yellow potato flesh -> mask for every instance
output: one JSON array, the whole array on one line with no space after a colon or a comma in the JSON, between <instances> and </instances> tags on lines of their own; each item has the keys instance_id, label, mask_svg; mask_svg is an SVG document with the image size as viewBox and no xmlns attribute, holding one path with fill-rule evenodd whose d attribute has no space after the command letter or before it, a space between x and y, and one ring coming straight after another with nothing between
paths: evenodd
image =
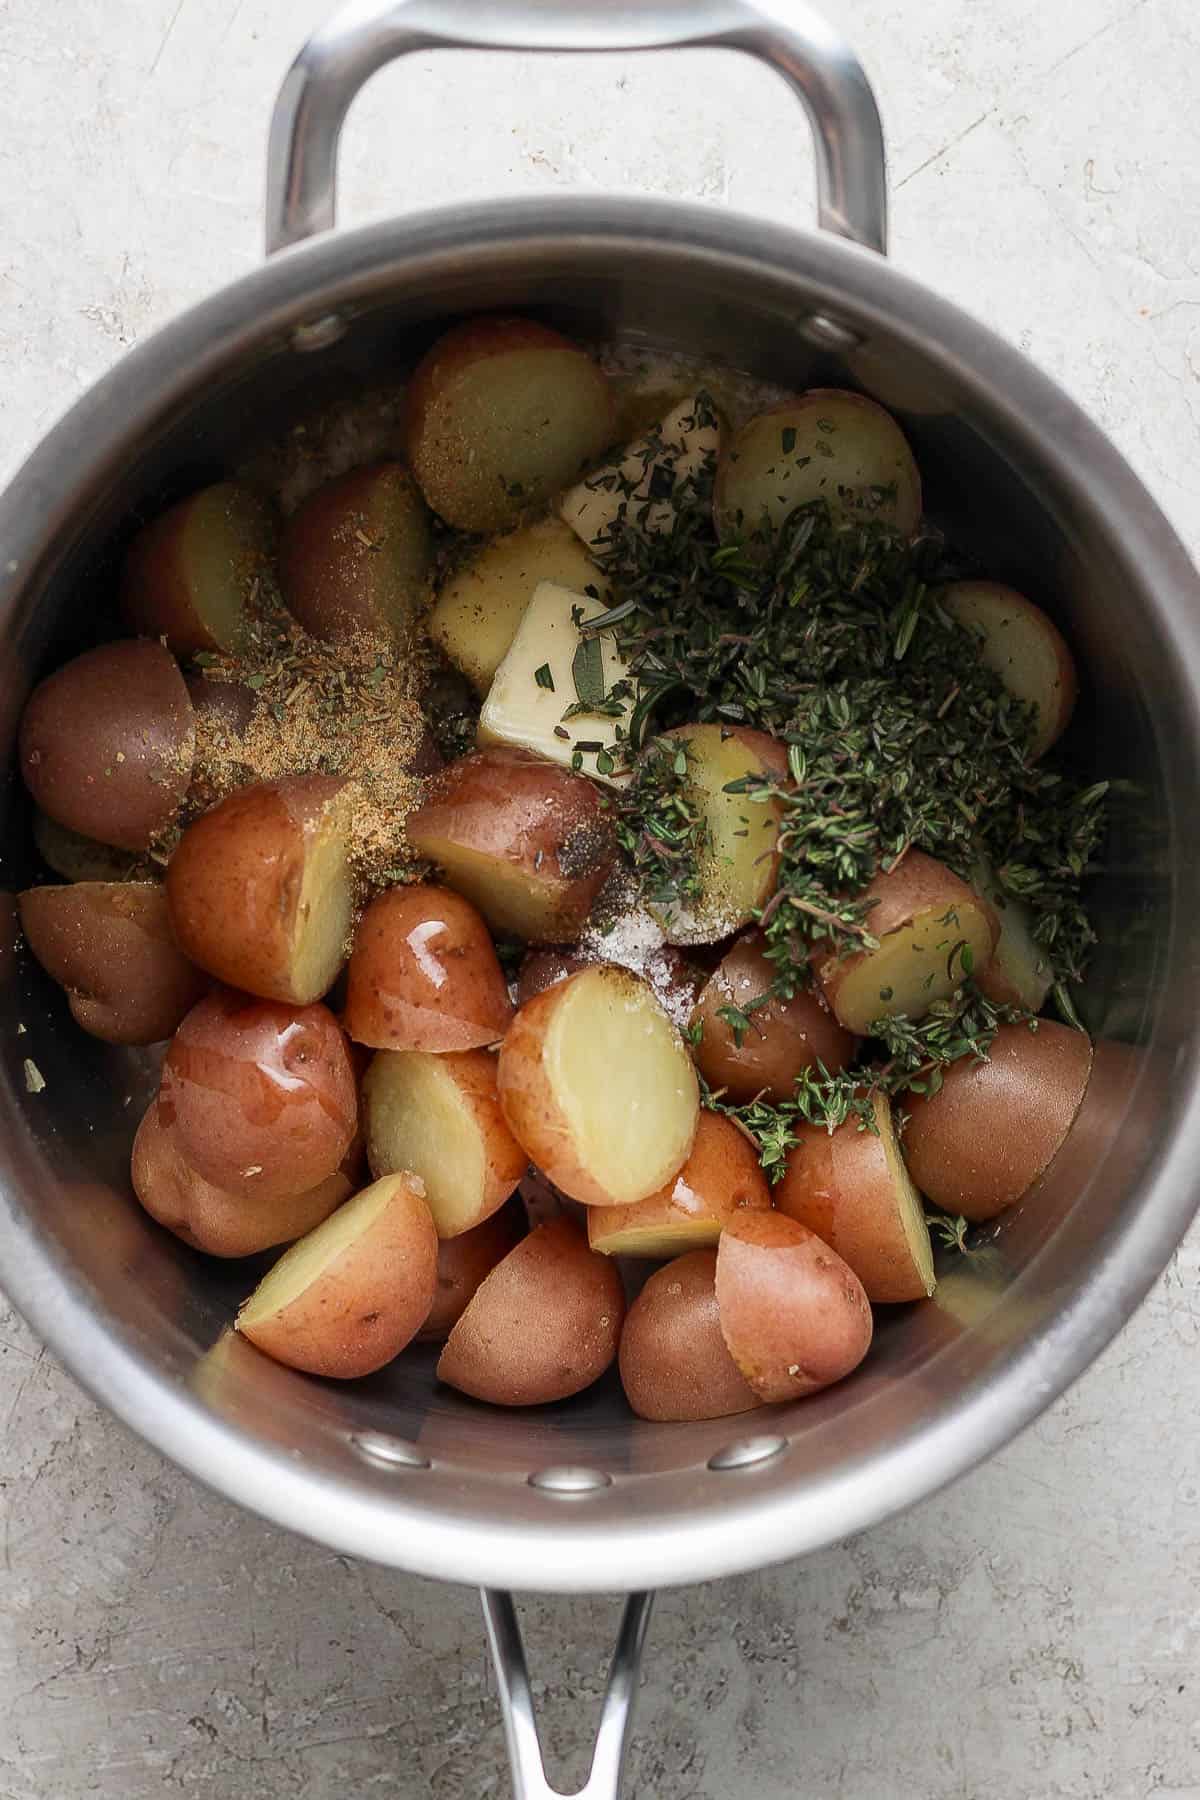
<instances>
[{"instance_id":1,"label":"yellow potato flesh","mask_svg":"<svg viewBox=\"0 0 1200 1800\"><path fill-rule=\"evenodd\" d=\"M1061 733L1073 696L1073 679L1070 696L1064 692L1064 672L1070 668L1069 656L1056 627L1042 611L1014 590L995 583L953 583L937 595L944 609L979 640L979 660L996 675L1015 700L1034 706L1036 713L1029 753L1039 758Z\"/></svg>"},{"instance_id":2,"label":"yellow potato flesh","mask_svg":"<svg viewBox=\"0 0 1200 1800\"><path fill-rule=\"evenodd\" d=\"M677 1032L650 993L638 983L612 980L612 971L598 969L570 983L552 1014L545 1039L544 1059L548 1080L580 1162L613 1204L628 1204L650 1196L675 1175L691 1149L698 1112L698 1087L695 1071Z\"/></svg>"},{"instance_id":3,"label":"yellow potato flesh","mask_svg":"<svg viewBox=\"0 0 1200 1800\"><path fill-rule=\"evenodd\" d=\"M425 1197L440 1238L454 1237L480 1221L485 1172L484 1146L474 1113L446 1065L433 1052L381 1052L375 1057L364 1086L368 1120L369 1157L373 1173L409 1171L425 1184Z\"/></svg>"},{"instance_id":4,"label":"yellow potato flesh","mask_svg":"<svg viewBox=\"0 0 1200 1800\"><path fill-rule=\"evenodd\" d=\"M330 806L328 824L323 824L306 851L290 957L293 992L300 1004L317 999L329 990L348 954L353 908L353 889L347 854L346 807L340 798Z\"/></svg>"},{"instance_id":5,"label":"yellow potato flesh","mask_svg":"<svg viewBox=\"0 0 1200 1800\"><path fill-rule=\"evenodd\" d=\"M687 1219L624 1229L616 1223L601 1231L592 1231L591 1224L594 1214L589 1214L589 1244L592 1249L607 1255L628 1255L636 1257L669 1259L686 1252L715 1246L719 1239L724 1221L710 1213L692 1220Z\"/></svg>"},{"instance_id":6,"label":"yellow potato flesh","mask_svg":"<svg viewBox=\"0 0 1200 1800\"><path fill-rule=\"evenodd\" d=\"M982 971L991 954L992 936L989 921L982 908L960 902L951 907L925 910L881 939L880 947L848 966L835 985L827 983L830 1002L839 1021L850 1031L865 1035L874 1021L903 1014L913 1019L923 1017L934 1003L947 998L973 969Z\"/></svg>"},{"instance_id":7,"label":"yellow potato flesh","mask_svg":"<svg viewBox=\"0 0 1200 1800\"><path fill-rule=\"evenodd\" d=\"M991 969L1012 991L1018 1003L1036 1013L1040 1012L1053 981L1052 968L1033 935L1031 913L1021 901L1003 894L988 864L979 863L972 872L971 884L994 908L999 924L999 936L992 956Z\"/></svg>"},{"instance_id":8,"label":"yellow potato flesh","mask_svg":"<svg viewBox=\"0 0 1200 1800\"><path fill-rule=\"evenodd\" d=\"M873 1108L898 1214L915 1268L928 1296L933 1294L936 1284L933 1252L922 1197L911 1179L897 1143L890 1105L885 1097L876 1095Z\"/></svg>"},{"instance_id":9,"label":"yellow potato flesh","mask_svg":"<svg viewBox=\"0 0 1200 1800\"><path fill-rule=\"evenodd\" d=\"M419 852L442 868L448 885L477 907L497 935L511 934L530 942L553 942L576 935L583 919L573 917L568 884L544 879L493 854L479 852L452 841L429 834L422 837Z\"/></svg>"},{"instance_id":10,"label":"yellow potato flesh","mask_svg":"<svg viewBox=\"0 0 1200 1800\"><path fill-rule=\"evenodd\" d=\"M703 810L708 842L699 859L700 897L691 904L663 909L659 916L669 943L677 945L716 943L745 925L769 896L774 882L773 859L780 817L777 802L758 803L744 794L727 794L726 785L749 776L769 780L758 753L733 737L723 737L719 725L682 728L677 735L688 744L689 797Z\"/></svg>"},{"instance_id":11,"label":"yellow potato flesh","mask_svg":"<svg viewBox=\"0 0 1200 1800\"><path fill-rule=\"evenodd\" d=\"M408 1179L383 1178L364 1189L286 1252L267 1274L239 1311L237 1322L239 1330L252 1329L279 1314L301 1297L329 1268L337 1258L375 1224L391 1202L397 1189L411 1185Z\"/></svg>"}]
</instances>

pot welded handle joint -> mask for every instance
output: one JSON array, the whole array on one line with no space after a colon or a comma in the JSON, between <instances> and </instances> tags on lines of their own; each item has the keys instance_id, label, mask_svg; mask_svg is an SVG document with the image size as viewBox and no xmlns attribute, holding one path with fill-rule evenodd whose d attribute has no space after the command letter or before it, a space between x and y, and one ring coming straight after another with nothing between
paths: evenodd
<instances>
[{"instance_id":1,"label":"pot welded handle joint","mask_svg":"<svg viewBox=\"0 0 1200 1800\"><path fill-rule=\"evenodd\" d=\"M807 109L816 144L818 222L822 227L881 253L886 251L886 158L879 112L862 66L831 24L800 0L491 0L350 0L305 45L285 79L274 109L269 140L265 246L269 255L334 226L338 143L348 109L365 82L384 65L414 51L452 47L511 51L606 52L711 47L738 49L765 62L782 76Z\"/></svg>"}]
</instances>

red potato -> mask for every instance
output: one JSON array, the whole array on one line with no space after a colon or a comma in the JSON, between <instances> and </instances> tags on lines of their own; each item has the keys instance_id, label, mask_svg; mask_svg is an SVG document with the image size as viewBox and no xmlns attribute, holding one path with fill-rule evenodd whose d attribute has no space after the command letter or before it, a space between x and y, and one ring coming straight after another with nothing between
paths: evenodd
<instances>
[{"instance_id":1,"label":"red potato","mask_svg":"<svg viewBox=\"0 0 1200 1800\"><path fill-rule=\"evenodd\" d=\"M404 641L425 598L434 558L428 513L417 485L402 463L386 462L353 469L329 482L308 497L286 523L280 545L280 584L287 609L312 636L337 642L363 632L393 642Z\"/></svg>"},{"instance_id":2,"label":"red potato","mask_svg":"<svg viewBox=\"0 0 1200 1800\"><path fill-rule=\"evenodd\" d=\"M259 1349L285 1365L327 1378L350 1379L371 1374L392 1360L412 1340L429 1314L436 1288L437 1240L418 1180L407 1173L384 1176L350 1200L285 1253L241 1307L236 1328Z\"/></svg>"},{"instance_id":3,"label":"red potato","mask_svg":"<svg viewBox=\"0 0 1200 1800\"><path fill-rule=\"evenodd\" d=\"M677 1175L657 1193L628 1206L589 1207L587 1221L590 1248L603 1254L666 1258L691 1250L714 1246L728 1220L747 1210L769 1210L772 1196L755 1147L729 1118L701 1110L692 1149Z\"/></svg>"},{"instance_id":4,"label":"red potato","mask_svg":"<svg viewBox=\"0 0 1200 1800\"><path fill-rule=\"evenodd\" d=\"M473 1229L453 1238L439 1240L435 1297L430 1312L418 1334L418 1341L444 1342L487 1275L521 1240L526 1230L523 1207L514 1199Z\"/></svg>"},{"instance_id":5,"label":"red potato","mask_svg":"<svg viewBox=\"0 0 1200 1800\"><path fill-rule=\"evenodd\" d=\"M353 898L348 864L351 797L346 784L337 778L308 775L250 784L233 792L187 828L167 869L166 890L174 931L181 948L194 962L222 981L263 998L307 1005L328 991L347 957Z\"/></svg>"},{"instance_id":6,"label":"red potato","mask_svg":"<svg viewBox=\"0 0 1200 1800\"><path fill-rule=\"evenodd\" d=\"M980 661L997 675L1007 691L1018 701L1033 706L1036 713L1029 754L1033 760L1043 755L1065 730L1074 710L1078 688L1074 661L1066 641L1052 620L1036 605L1014 589L993 581L962 581L941 589L936 596L941 607L978 640Z\"/></svg>"},{"instance_id":7,"label":"red potato","mask_svg":"<svg viewBox=\"0 0 1200 1800\"><path fill-rule=\"evenodd\" d=\"M34 807L32 821L32 837L38 853L49 868L70 882L114 882L131 880L144 881L157 880L160 874L151 858L103 844L57 823L39 808Z\"/></svg>"},{"instance_id":8,"label":"red potato","mask_svg":"<svg viewBox=\"0 0 1200 1800\"><path fill-rule=\"evenodd\" d=\"M477 1399L504 1406L541 1405L566 1398L591 1385L612 1364L617 1352L625 1311L624 1293L616 1265L589 1250L581 1233L563 1217L536 1227L485 1277L452 1330L436 1367L439 1379Z\"/></svg>"},{"instance_id":9,"label":"red potato","mask_svg":"<svg viewBox=\"0 0 1200 1800\"><path fill-rule=\"evenodd\" d=\"M1053 970L1046 953L1034 938L1030 910L1019 900L1003 893L988 863L980 861L971 872L971 885L995 910L999 931L992 958L978 977L977 985L987 998L998 1004L1015 1006L1039 1014L1053 983Z\"/></svg>"},{"instance_id":10,"label":"red potato","mask_svg":"<svg viewBox=\"0 0 1200 1800\"><path fill-rule=\"evenodd\" d=\"M517 975L516 994L518 1006L581 968L603 964L626 968L649 981L665 1010L678 1024L688 1019L705 976L675 948L661 942L661 929L646 915L647 932L643 934L627 917L609 935L598 929L572 951L548 948L529 951L524 958Z\"/></svg>"},{"instance_id":11,"label":"red potato","mask_svg":"<svg viewBox=\"0 0 1200 1800\"><path fill-rule=\"evenodd\" d=\"M21 717L18 764L32 798L55 822L87 837L129 851L145 851L170 827L189 786L195 750L195 730L192 708L184 681L170 652L159 642L140 640L107 644L76 657L42 681L34 690Z\"/></svg>"},{"instance_id":12,"label":"red potato","mask_svg":"<svg viewBox=\"0 0 1200 1800\"><path fill-rule=\"evenodd\" d=\"M229 1193L264 1199L289 1197L315 1187L338 1168L352 1145L358 1121L354 1071L346 1039L329 1010L319 1005L297 1008L254 999L228 990L217 990L198 1003L182 1022L167 1053L157 1105L162 1127L174 1130L181 1155L207 1181Z\"/></svg>"},{"instance_id":13,"label":"red potato","mask_svg":"<svg viewBox=\"0 0 1200 1800\"><path fill-rule=\"evenodd\" d=\"M707 1083L740 1104L762 1096L775 1103L791 1099L798 1074L820 1062L831 1073L837 1073L852 1060L858 1040L838 1022L817 992L801 991L788 1001L777 997L747 1013L749 1024L740 1032L720 1013L727 1008L743 1011L768 990L777 970L764 954L761 935L751 931L735 942L701 992L691 1023L701 1028L701 1037L692 1054Z\"/></svg>"},{"instance_id":14,"label":"red potato","mask_svg":"<svg viewBox=\"0 0 1200 1800\"><path fill-rule=\"evenodd\" d=\"M946 1068L940 1089L934 1094L906 1096L904 1104L909 1116L902 1140L903 1155L914 1182L936 1207L974 1222L986 1221L1020 1199L1040 1177L1065 1141L1087 1090L1093 1051L1087 1035L1045 1019L1033 1030L1025 1022L1000 1025L984 1063L966 1057Z\"/></svg>"},{"instance_id":15,"label":"red potato","mask_svg":"<svg viewBox=\"0 0 1200 1800\"><path fill-rule=\"evenodd\" d=\"M200 1177L179 1152L175 1129L164 1127L157 1103L152 1102L141 1122L133 1144L131 1175L135 1195L152 1218L186 1243L207 1254L223 1258L245 1257L298 1239L324 1220L354 1192L355 1183L341 1167L308 1191L291 1195L260 1198L226 1192Z\"/></svg>"},{"instance_id":16,"label":"red potato","mask_svg":"<svg viewBox=\"0 0 1200 1800\"><path fill-rule=\"evenodd\" d=\"M415 369L406 394L406 434L410 464L428 503L444 520L462 530L489 534L511 528L570 482L614 439L615 405L606 376L584 352L560 334L528 319L491 316L470 320L451 329L437 341Z\"/></svg>"},{"instance_id":17,"label":"red potato","mask_svg":"<svg viewBox=\"0 0 1200 1800\"><path fill-rule=\"evenodd\" d=\"M499 1054L499 1096L510 1130L538 1168L569 1197L586 1205L623 1206L647 1198L672 1181L692 1149L700 1109L696 1075L679 1033L646 983L625 970L601 965L586 969L540 994L519 1009Z\"/></svg>"},{"instance_id":18,"label":"red potato","mask_svg":"<svg viewBox=\"0 0 1200 1800\"><path fill-rule=\"evenodd\" d=\"M886 1095L875 1095L873 1102L874 1129L861 1129L853 1115L831 1133L824 1126L796 1125L797 1144L787 1153L784 1176L772 1192L776 1209L809 1229L841 1257L858 1276L871 1303L893 1304L928 1298L936 1284L932 1247L921 1198L905 1167Z\"/></svg>"},{"instance_id":19,"label":"red potato","mask_svg":"<svg viewBox=\"0 0 1200 1800\"><path fill-rule=\"evenodd\" d=\"M484 919L470 903L451 890L431 885L393 888L370 902L356 929L349 965L343 1024L355 1041L378 1048L440 1052L465 1050L494 1043L502 1038L514 1014L507 984Z\"/></svg>"},{"instance_id":20,"label":"red potato","mask_svg":"<svg viewBox=\"0 0 1200 1800\"><path fill-rule=\"evenodd\" d=\"M716 1253L711 1247L680 1256L652 1275L630 1307L621 1336L619 1355L620 1376L629 1405L638 1416L651 1421L683 1421L723 1417L757 1408L761 1403L731 1358L722 1335L715 1291Z\"/></svg>"},{"instance_id":21,"label":"red potato","mask_svg":"<svg viewBox=\"0 0 1200 1800\"><path fill-rule=\"evenodd\" d=\"M891 870L877 874L860 897L872 903L864 925L879 946L842 958L831 954L817 961L817 972L826 1001L841 1024L850 1031L866 1035L876 1020L901 1015L919 1019L937 1002L948 998L969 974L981 975L990 961L1000 930L994 909L943 864L912 849Z\"/></svg>"},{"instance_id":22,"label":"red potato","mask_svg":"<svg viewBox=\"0 0 1200 1800\"><path fill-rule=\"evenodd\" d=\"M179 952L171 931L165 894L160 884L131 882L79 882L31 889L18 896L19 917L28 945L41 966L67 990L71 1013L85 1031L110 1043L133 1045L151 1044L168 1038L210 985L208 978Z\"/></svg>"},{"instance_id":23,"label":"red potato","mask_svg":"<svg viewBox=\"0 0 1200 1800\"><path fill-rule=\"evenodd\" d=\"M921 476L907 441L893 417L865 395L838 389L813 389L758 416L741 427L720 458L714 498L714 514L721 537L752 535L763 529L777 529L796 507L823 498L835 512L884 520L906 535L916 530L922 512Z\"/></svg>"},{"instance_id":24,"label":"red potato","mask_svg":"<svg viewBox=\"0 0 1200 1800\"><path fill-rule=\"evenodd\" d=\"M716 943L744 926L775 890L778 865L776 843L781 815L778 801L756 802L741 793L727 793L728 784L747 778L778 782L788 778L787 749L777 740L758 730L712 724L683 725L661 735L659 742L686 745L689 797L703 814L706 840L699 856L700 895L695 901L663 910L661 922L669 942L678 945Z\"/></svg>"},{"instance_id":25,"label":"red potato","mask_svg":"<svg viewBox=\"0 0 1200 1800\"><path fill-rule=\"evenodd\" d=\"M841 1257L805 1227L777 1212L747 1212L727 1226L718 1245L715 1286L722 1333L735 1364L758 1397L767 1403L799 1399L844 1378L862 1361L870 1345L873 1327L870 1305L860 1280Z\"/></svg>"},{"instance_id":26,"label":"red potato","mask_svg":"<svg viewBox=\"0 0 1200 1800\"><path fill-rule=\"evenodd\" d=\"M239 644L263 582L273 580L277 523L271 506L251 489L227 481L203 489L168 509L138 533L126 554L120 581L120 607L131 630L153 638L164 637L171 651L183 657L201 651L234 651Z\"/></svg>"},{"instance_id":27,"label":"red potato","mask_svg":"<svg viewBox=\"0 0 1200 1800\"><path fill-rule=\"evenodd\" d=\"M590 964L578 952L546 947L529 951L524 957L517 974L516 993L517 1005L522 1006L529 1000Z\"/></svg>"},{"instance_id":28,"label":"red potato","mask_svg":"<svg viewBox=\"0 0 1200 1800\"><path fill-rule=\"evenodd\" d=\"M497 1058L482 1049L460 1052L380 1051L373 1059L362 1084L369 1164L375 1175L407 1169L421 1178L439 1237L450 1238L472 1229L505 1203L527 1170L528 1157L508 1128L497 1093Z\"/></svg>"},{"instance_id":29,"label":"red potato","mask_svg":"<svg viewBox=\"0 0 1200 1800\"><path fill-rule=\"evenodd\" d=\"M448 885L474 903L495 932L536 943L568 942L577 936L616 858L615 839L598 790L589 781L514 749L494 747L461 758L432 780L427 796L407 820L406 832L414 851L442 868Z\"/></svg>"}]
</instances>

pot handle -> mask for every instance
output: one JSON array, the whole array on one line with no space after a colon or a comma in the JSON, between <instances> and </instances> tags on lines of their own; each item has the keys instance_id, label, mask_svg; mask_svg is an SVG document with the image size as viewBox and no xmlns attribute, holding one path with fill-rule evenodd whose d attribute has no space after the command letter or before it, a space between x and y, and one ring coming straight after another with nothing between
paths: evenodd
<instances>
[{"instance_id":1,"label":"pot handle","mask_svg":"<svg viewBox=\"0 0 1200 1800\"><path fill-rule=\"evenodd\" d=\"M632 1727L639 1666L654 1596L650 1593L634 1593L626 1602L610 1668L587 1784L575 1796L565 1797L549 1785L544 1768L523 1643L511 1593L484 1588L481 1593L486 1631L496 1672L507 1747L512 1772L514 1800L619 1800L623 1767Z\"/></svg>"},{"instance_id":2,"label":"pot handle","mask_svg":"<svg viewBox=\"0 0 1200 1800\"><path fill-rule=\"evenodd\" d=\"M338 142L347 110L364 83L384 65L416 50L457 47L503 50L605 52L708 46L739 49L769 64L781 74L808 111L816 142L818 220L822 227L882 253L886 250L886 158L878 109L863 68L833 26L801 0L499 0L350 0L307 41L286 77L275 104L269 139L265 245L268 255L334 226Z\"/></svg>"}]
</instances>

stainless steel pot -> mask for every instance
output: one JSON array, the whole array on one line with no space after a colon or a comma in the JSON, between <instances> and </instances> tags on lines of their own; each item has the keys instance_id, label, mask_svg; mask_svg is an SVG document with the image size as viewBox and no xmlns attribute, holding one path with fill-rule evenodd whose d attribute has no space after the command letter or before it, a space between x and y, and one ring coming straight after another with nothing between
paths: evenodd
<instances>
[{"instance_id":1,"label":"stainless steel pot","mask_svg":"<svg viewBox=\"0 0 1200 1800\"><path fill-rule=\"evenodd\" d=\"M1064 395L1017 352L884 261L885 181L879 118L861 70L827 25L788 0L590 6L535 0L480 7L469 0L358 0L307 46L281 91L270 146L267 265L189 312L123 361L48 437L0 503L0 726L8 743L33 676L95 630L128 519L226 465L249 438L331 386L419 349L447 316L498 306L537 311L575 331L694 351L800 387L815 380L858 384L898 412L917 447L931 507L1002 576L1030 590L1059 614L1086 670L1076 754L1119 781L1111 842L1094 897L1104 939L1086 1004L1094 1033L1121 1041L1088 1114L1035 1200L1005 1222L990 1253L947 1270L935 1301L882 1319L869 1363L847 1384L791 1409L709 1424L653 1426L629 1418L611 1384L563 1407L503 1416L439 1390L419 1352L373 1380L344 1389L289 1374L222 1333L246 1277L206 1266L156 1230L127 1198L126 1161L132 1121L151 1088L149 1062L81 1039L42 978L4 937L0 1278L31 1323L100 1401L200 1480L279 1523L353 1555L487 1588L630 1591L727 1574L813 1549L917 1501L1004 1443L1064 1389L1130 1316L1193 1215L1200 976L1189 906L1197 884L1197 838L1187 822L1200 788L1200 587L1167 523L1113 449ZM588 50L731 45L772 62L806 104L818 143L818 234L789 231L725 212L643 199L554 198L446 209L333 237L334 164L341 119L362 82L386 60L429 46ZM506 1593L484 1595L520 1794L546 1795L515 1615ZM615 1795L648 1601L639 1591L628 1608L588 1795ZM20 886L29 851L19 783L4 791L6 887ZM45 1091L27 1092L25 1058L45 1076Z\"/></svg>"}]
</instances>

